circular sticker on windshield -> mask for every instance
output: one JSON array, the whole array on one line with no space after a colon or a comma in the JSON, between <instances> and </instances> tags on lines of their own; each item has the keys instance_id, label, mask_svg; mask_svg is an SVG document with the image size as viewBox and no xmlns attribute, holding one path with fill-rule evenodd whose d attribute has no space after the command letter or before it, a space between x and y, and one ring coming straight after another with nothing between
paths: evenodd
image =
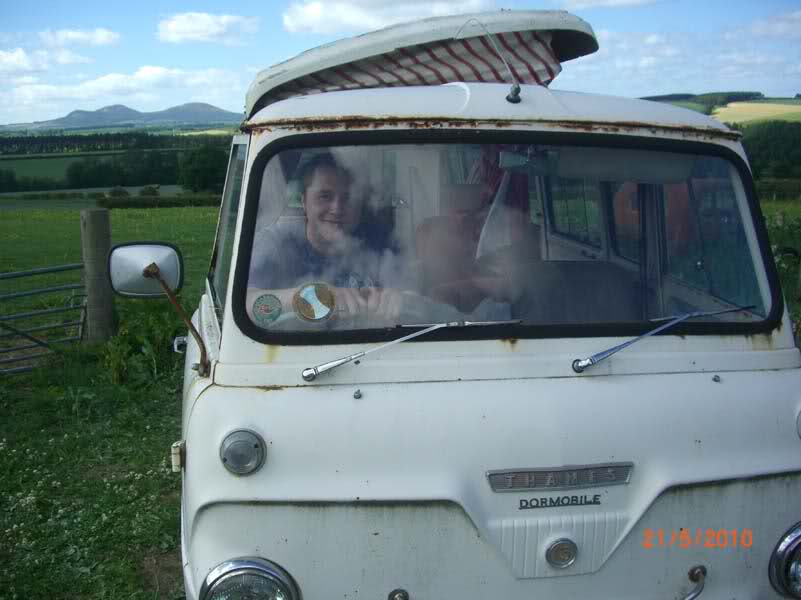
<instances>
[{"instance_id":1,"label":"circular sticker on windshield","mask_svg":"<svg viewBox=\"0 0 801 600\"><path fill-rule=\"evenodd\" d=\"M275 295L269 294L264 294L255 299L252 310L255 322L259 325L263 326L267 326L274 322L280 315L282 311L282 306L280 300Z\"/></svg>"},{"instance_id":2,"label":"circular sticker on windshield","mask_svg":"<svg viewBox=\"0 0 801 600\"><path fill-rule=\"evenodd\" d=\"M334 312L335 304L334 294L330 287L325 284L319 283L311 283L301 287L293 296L293 305L296 315L305 320L310 321L322 321L331 317Z\"/></svg>"}]
</instances>

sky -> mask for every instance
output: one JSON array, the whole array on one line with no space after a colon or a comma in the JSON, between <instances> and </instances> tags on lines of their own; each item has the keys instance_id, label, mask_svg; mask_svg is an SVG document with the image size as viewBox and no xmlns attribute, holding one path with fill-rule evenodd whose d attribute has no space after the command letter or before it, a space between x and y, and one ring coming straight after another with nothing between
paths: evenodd
<instances>
[{"instance_id":1,"label":"sky","mask_svg":"<svg viewBox=\"0 0 801 600\"><path fill-rule=\"evenodd\" d=\"M92 110L118 103L140 111L156 111L187 102L206 102L234 112L243 112L245 92L258 71L314 46L400 22L426 17L501 9L567 10L587 21L595 31L601 48L594 55L566 62L551 88L635 97L672 93L696 93L738 90L759 91L768 96L792 97L801 92L801 0L460 0L229 0L224 3L199 0L139 0L132 2L39 0L30 4L16 0L0 0L0 124L38 121L61 117L75 109Z\"/></svg>"}]
</instances>

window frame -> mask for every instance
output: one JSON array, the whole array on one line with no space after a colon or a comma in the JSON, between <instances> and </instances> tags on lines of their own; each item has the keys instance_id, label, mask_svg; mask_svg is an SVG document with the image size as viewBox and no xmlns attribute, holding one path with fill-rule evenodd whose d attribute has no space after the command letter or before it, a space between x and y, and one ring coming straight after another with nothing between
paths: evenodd
<instances>
[{"instance_id":1,"label":"window frame","mask_svg":"<svg viewBox=\"0 0 801 600\"><path fill-rule=\"evenodd\" d=\"M626 135L541 131L534 130L502 131L495 129L456 128L450 123L448 128L433 130L390 130L319 132L287 135L278 138L264 146L249 162L241 230L232 290L231 304L234 320L241 331L248 337L260 343L278 345L330 345L392 341L398 337L397 329L391 328L328 332L273 332L257 327L246 314L245 300L263 170L269 160L284 150L326 146L414 144L519 144L562 145L607 148L624 148L722 157L732 165L739 174L746 196L749 212L745 217L751 219L771 298L771 309L764 320L756 322L684 322L671 329L668 335L745 335L770 332L781 326L784 304L763 218L758 204L754 183L748 166L739 154L726 146L707 142ZM643 321L638 323L620 322L576 324L542 324L495 327L442 329L425 336L422 341L459 341L507 338L574 338L636 336L653 329L653 323ZM605 232L604 245L608 244L608 236Z\"/></svg>"},{"instance_id":2,"label":"window frame","mask_svg":"<svg viewBox=\"0 0 801 600\"><path fill-rule=\"evenodd\" d=\"M210 293L210 299L221 328L225 306L225 298L220 298L214 283L214 279L218 266L217 261L220 255L221 231L223 227L223 219L227 215L230 204L226 204L228 188L232 181L231 177L235 162L234 158L238 147L245 146L245 155L242 161L242 171L239 194L236 199L236 209L233 220L233 228L229 234L235 237L242 199L243 191L245 190L250 134L237 134L233 136L229 152L225 181L222 192L212 252L209 263L209 268L206 277L206 286ZM232 252L231 261L228 266L226 294L233 287L231 279L235 266L233 259L234 252ZM235 250L235 240L231 240L232 249ZM228 202L235 200L232 195Z\"/></svg>"}]
</instances>

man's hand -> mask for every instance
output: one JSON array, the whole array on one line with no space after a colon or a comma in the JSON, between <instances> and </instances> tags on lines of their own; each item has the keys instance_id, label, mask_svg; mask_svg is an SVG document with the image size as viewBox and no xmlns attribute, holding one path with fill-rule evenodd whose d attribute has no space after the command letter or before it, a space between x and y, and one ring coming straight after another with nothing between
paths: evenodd
<instances>
[{"instance_id":1,"label":"man's hand","mask_svg":"<svg viewBox=\"0 0 801 600\"><path fill-rule=\"evenodd\" d=\"M338 318L348 318L357 317L364 314L368 309L368 301L367 296L362 293L362 290L353 288L333 288L336 306L336 313Z\"/></svg>"},{"instance_id":2,"label":"man's hand","mask_svg":"<svg viewBox=\"0 0 801 600\"><path fill-rule=\"evenodd\" d=\"M398 322L401 311L402 303L402 292L396 289L388 288L364 288L367 300L367 311L371 316L375 316L388 321L393 324Z\"/></svg>"}]
</instances>

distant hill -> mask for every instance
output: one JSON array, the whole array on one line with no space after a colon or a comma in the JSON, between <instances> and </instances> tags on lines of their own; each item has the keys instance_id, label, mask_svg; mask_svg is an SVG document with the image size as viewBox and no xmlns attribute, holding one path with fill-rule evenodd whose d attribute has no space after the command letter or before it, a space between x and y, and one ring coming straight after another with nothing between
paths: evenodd
<instances>
[{"instance_id":1,"label":"distant hill","mask_svg":"<svg viewBox=\"0 0 801 600\"><path fill-rule=\"evenodd\" d=\"M113 105L104 107L94 111L76 110L61 118L45 121L0 126L0 130L10 131L17 130L41 130L87 129L118 127L188 126L223 124L237 125L244 119L242 114L226 111L206 103L188 103L155 112L140 112L123 105Z\"/></svg>"}]
</instances>

